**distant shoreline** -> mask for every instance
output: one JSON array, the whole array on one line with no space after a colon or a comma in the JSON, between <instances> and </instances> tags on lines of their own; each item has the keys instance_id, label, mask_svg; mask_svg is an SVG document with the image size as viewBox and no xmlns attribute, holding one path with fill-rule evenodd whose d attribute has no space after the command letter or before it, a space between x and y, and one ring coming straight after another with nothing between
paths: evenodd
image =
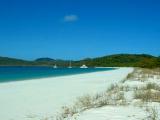
<instances>
[{"instance_id":1,"label":"distant shoreline","mask_svg":"<svg viewBox=\"0 0 160 120\"><path fill-rule=\"evenodd\" d=\"M100 57L84 59L80 60L64 60L48 58L39 58L35 60L29 61L20 59L5 57L0 57L0 66L46 66L48 67L56 65L60 67L66 67L70 66L70 64L75 67L79 67L85 64L86 66L91 67L102 67L100 66L109 67L138 67L151 68L160 67L160 57L154 56L147 54L112 54L114 55L109 55Z\"/></svg>"}]
</instances>

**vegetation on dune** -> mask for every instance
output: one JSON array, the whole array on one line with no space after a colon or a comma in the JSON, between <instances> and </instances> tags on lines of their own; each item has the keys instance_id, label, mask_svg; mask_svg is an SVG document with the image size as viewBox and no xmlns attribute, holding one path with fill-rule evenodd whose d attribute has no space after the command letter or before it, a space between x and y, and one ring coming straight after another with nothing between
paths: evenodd
<instances>
[{"instance_id":1,"label":"vegetation on dune","mask_svg":"<svg viewBox=\"0 0 160 120\"><path fill-rule=\"evenodd\" d=\"M120 88L115 85L114 87L114 85L106 91L92 96L88 95L87 95L77 98L77 101L72 105L74 106L63 106L62 108L62 112L61 110L60 114L57 114L56 119L57 120L67 120L71 117L72 117L77 114L89 109L93 108L97 108L109 105L116 106L122 106L127 105L126 100L124 94L124 92L120 90Z\"/></svg>"}]
</instances>

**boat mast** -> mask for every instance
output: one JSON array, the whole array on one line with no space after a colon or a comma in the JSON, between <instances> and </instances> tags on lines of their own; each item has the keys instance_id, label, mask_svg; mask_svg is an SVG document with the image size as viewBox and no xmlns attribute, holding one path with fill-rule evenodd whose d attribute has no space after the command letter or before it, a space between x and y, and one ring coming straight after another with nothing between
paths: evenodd
<instances>
[{"instance_id":1,"label":"boat mast","mask_svg":"<svg viewBox=\"0 0 160 120\"><path fill-rule=\"evenodd\" d=\"M69 68L72 68L71 61L70 59Z\"/></svg>"}]
</instances>

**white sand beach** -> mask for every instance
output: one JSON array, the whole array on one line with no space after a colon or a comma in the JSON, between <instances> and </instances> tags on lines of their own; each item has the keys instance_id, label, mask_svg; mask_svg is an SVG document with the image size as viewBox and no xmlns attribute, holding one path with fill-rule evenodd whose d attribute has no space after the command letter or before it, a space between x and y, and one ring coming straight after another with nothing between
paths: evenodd
<instances>
[{"instance_id":1,"label":"white sand beach","mask_svg":"<svg viewBox=\"0 0 160 120\"><path fill-rule=\"evenodd\" d=\"M119 69L108 71L90 73L74 75L60 77L48 78L30 80L5 83L1 83L0 86L0 120L29 120L34 117L34 120L48 116L53 116L59 111L62 106L72 104L75 100L77 97L88 94L93 94L106 90L107 88L110 84L118 82L122 80L126 77L128 73L132 72L134 70L131 68L119 68Z\"/></svg>"},{"instance_id":2,"label":"white sand beach","mask_svg":"<svg viewBox=\"0 0 160 120\"><path fill-rule=\"evenodd\" d=\"M159 69L134 68L134 71L127 76L124 80L120 82L110 86L107 90L94 96L84 97L78 101L80 105L76 104L75 105L74 109L70 106L68 106L63 110L67 110L66 108L70 109L69 115L66 118L61 120L160 120L160 73ZM72 117L72 110L78 110ZM65 115L65 112L61 112L63 113L59 116ZM80 108L81 111L79 111Z\"/></svg>"},{"instance_id":3,"label":"white sand beach","mask_svg":"<svg viewBox=\"0 0 160 120\"><path fill-rule=\"evenodd\" d=\"M106 106L99 108L95 109L91 109L84 112L80 114L80 116L76 119L79 120L143 120L145 115L146 115L146 114L143 109L139 108L141 107L125 106Z\"/></svg>"}]
</instances>

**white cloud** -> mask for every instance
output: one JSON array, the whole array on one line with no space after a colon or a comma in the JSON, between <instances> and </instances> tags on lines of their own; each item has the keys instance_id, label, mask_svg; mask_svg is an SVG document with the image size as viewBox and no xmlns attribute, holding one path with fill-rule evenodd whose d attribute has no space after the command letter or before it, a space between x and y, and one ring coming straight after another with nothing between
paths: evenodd
<instances>
[{"instance_id":1,"label":"white cloud","mask_svg":"<svg viewBox=\"0 0 160 120\"><path fill-rule=\"evenodd\" d=\"M67 22L74 22L78 20L78 16L76 15L68 15L64 16L64 21Z\"/></svg>"}]
</instances>

